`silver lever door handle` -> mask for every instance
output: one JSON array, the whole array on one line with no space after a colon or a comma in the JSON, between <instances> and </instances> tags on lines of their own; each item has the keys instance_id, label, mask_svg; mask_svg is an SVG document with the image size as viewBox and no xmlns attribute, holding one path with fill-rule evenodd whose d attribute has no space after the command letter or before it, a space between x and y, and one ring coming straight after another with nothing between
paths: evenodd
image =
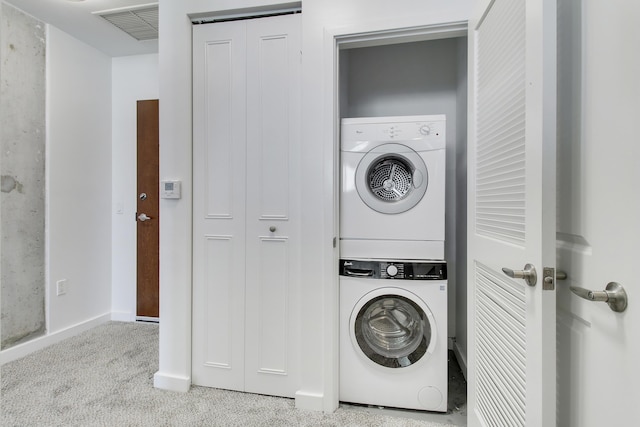
<instances>
[{"instance_id":1,"label":"silver lever door handle","mask_svg":"<svg viewBox=\"0 0 640 427\"><path fill-rule=\"evenodd\" d=\"M144 213L141 213L137 218L139 221L144 222L152 219L152 218L148 216Z\"/></svg>"},{"instance_id":2,"label":"silver lever door handle","mask_svg":"<svg viewBox=\"0 0 640 427\"><path fill-rule=\"evenodd\" d=\"M612 311L618 312L622 312L626 310L628 303L628 296L622 285L616 282L609 282L604 291L593 291L579 287L570 287L570 290L575 294L584 299L599 302L606 302Z\"/></svg>"},{"instance_id":3,"label":"silver lever door handle","mask_svg":"<svg viewBox=\"0 0 640 427\"><path fill-rule=\"evenodd\" d=\"M526 264L523 270L514 270L507 268L502 268L502 271L508 276L512 278L520 279L524 279L529 286L535 286L537 282L537 274L534 266L530 264Z\"/></svg>"}]
</instances>

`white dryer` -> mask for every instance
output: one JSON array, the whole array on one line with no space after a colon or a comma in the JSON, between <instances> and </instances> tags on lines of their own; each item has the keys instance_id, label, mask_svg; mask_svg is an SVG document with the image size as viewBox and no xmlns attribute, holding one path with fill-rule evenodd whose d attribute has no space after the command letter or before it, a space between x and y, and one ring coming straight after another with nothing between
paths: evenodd
<instances>
[{"instance_id":1,"label":"white dryer","mask_svg":"<svg viewBox=\"0 0 640 427\"><path fill-rule=\"evenodd\" d=\"M446 262L415 262L401 261L340 259L340 371L339 400L346 402L445 412L447 411L447 279Z\"/></svg>"},{"instance_id":2,"label":"white dryer","mask_svg":"<svg viewBox=\"0 0 640 427\"><path fill-rule=\"evenodd\" d=\"M342 257L412 259L444 259L445 218L445 177L446 119L444 115L391 117L343 119L341 133L341 163L340 240Z\"/></svg>"}]
</instances>

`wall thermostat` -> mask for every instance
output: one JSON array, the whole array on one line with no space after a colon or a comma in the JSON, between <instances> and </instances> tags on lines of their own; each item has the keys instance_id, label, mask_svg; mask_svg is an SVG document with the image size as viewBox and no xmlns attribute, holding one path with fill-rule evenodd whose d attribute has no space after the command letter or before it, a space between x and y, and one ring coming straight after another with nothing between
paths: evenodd
<instances>
[{"instance_id":1,"label":"wall thermostat","mask_svg":"<svg viewBox=\"0 0 640 427\"><path fill-rule=\"evenodd\" d=\"M181 199L181 181L166 180L161 182L161 186L160 190L162 199Z\"/></svg>"}]
</instances>

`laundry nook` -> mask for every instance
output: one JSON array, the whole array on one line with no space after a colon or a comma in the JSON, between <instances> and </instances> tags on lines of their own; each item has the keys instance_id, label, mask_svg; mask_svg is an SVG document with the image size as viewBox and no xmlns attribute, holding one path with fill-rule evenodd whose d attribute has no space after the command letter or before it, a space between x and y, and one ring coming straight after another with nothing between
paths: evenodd
<instances>
[{"instance_id":1,"label":"laundry nook","mask_svg":"<svg viewBox=\"0 0 640 427\"><path fill-rule=\"evenodd\" d=\"M639 147L635 123L640 114L639 2L565 0L165 0L0 0L0 178L0 353L3 425L81 425L368 426L421 425L427 427L588 427L640 425L633 407L640 399L638 285L634 267L640 248Z\"/></svg>"}]
</instances>

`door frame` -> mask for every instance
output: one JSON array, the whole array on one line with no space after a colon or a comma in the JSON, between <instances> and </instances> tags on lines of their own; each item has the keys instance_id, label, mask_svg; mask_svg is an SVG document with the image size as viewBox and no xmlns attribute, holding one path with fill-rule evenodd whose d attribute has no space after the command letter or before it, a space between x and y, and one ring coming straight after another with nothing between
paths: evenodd
<instances>
[{"instance_id":1,"label":"door frame","mask_svg":"<svg viewBox=\"0 0 640 427\"><path fill-rule=\"evenodd\" d=\"M330 95L325 97L323 108L323 134L326 140L333 142L331 150L324 150L323 165L324 175L323 214L326 225L324 241L334 242L333 246L327 245L323 247L323 274L326 284L323 291L324 295L322 311L326 315L323 340L326 344L325 352L329 357L324 357L323 378L325 384L323 401L320 410L331 413L337 409L339 404L339 276L338 267L340 254L337 242L339 233L340 162L339 55L341 50L346 49L433 40L448 38L466 37L468 32L468 21L458 21L446 23L416 25L392 21L383 27L379 22L332 28L326 28L324 32L324 75L326 87L330 89ZM301 404L297 401L295 406L310 407L306 404Z\"/></svg>"}]
</instances>

